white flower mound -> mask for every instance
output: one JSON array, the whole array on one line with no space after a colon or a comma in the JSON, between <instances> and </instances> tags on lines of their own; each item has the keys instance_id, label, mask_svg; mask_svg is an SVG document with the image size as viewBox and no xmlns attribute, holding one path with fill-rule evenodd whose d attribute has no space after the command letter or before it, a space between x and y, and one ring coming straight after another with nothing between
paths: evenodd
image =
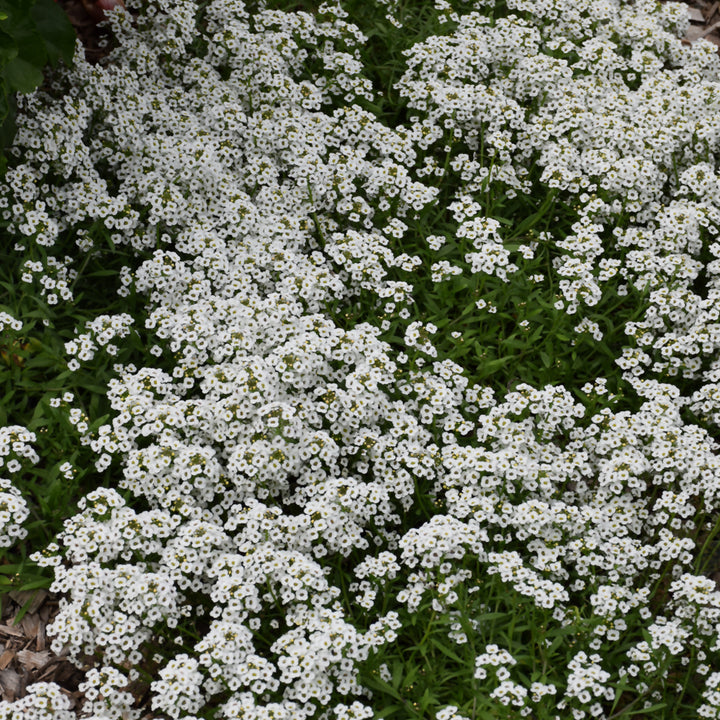
<instances>
[{"instance_id":1,"label":"white flower mound","mask_svg":"<svg viewBox=\"0 0 720 720\"><path fill-rule=\"evenodd\" d=\"M43 562L56 568L53 589L65 597L50 633L79 665L92 653L99 665L86 675L84 713L103 718L139 718L126 686L149 672L153 711L170 718L370 718L377 709L358 681L358 669L371 653L391 644L402 626L397 613L377 610L385 587L413 612L434 592L432 610L458 615L467 594L497 581L544 612L557 629L573 622L578 594L599 623L554 682L524 685L509 650L488 645L475 670L498 702L528 714L547 695L581 718L613 700L613 683L691 652L711 667L719 652L720 596L692 571L696 506L716 516L720 491L719 447L705 431L683 422L680 412L689 399L642 370L629 375L645 402L637 414L586 409L563 388L521 386L501 400L463 378L462 368L446 360L412 373L368 321L341 328L325 311L333 303L349 305L364 291L401 305L412 300L412 285L391 280L392 267L413 268L417 259L392 253L410 218L437 197L437 188L417 180L419 159L449 129L471 147L482 139L492 164L461 156L450 169L467 184L453 204L461 238L472 240L471 271L505 278L515 270L493 219L481 217L470 196L492 181L520 194L533 186L526 169L537 159L544 183L579 202L578 220L556 268L568 313L593 305L603 283L618 272L630 283L648 282L655 291L639 329L650 352L696 373L697 358L679 360L691 338L703 337L706 355L717 350L713 320L715 265L704 265L709 295L690 298L702 247L716 214L714 154L717 150L718 64L703 43L686 49L672 32L679 11L668 6L649 20L647 2L634 9L615 2L509 2L515 14L489 25L480 1L448 36L430 38L408 53L408 70L398 85L425 122L390 130L353 103L372 94L357 57L364 36L329 2L316 15L263 11L250 16L241 0L216 0L205 5L207 52L194 57L196 2L167 0L140 11L134 26L121 10L110 20L120 43L107 67L89 67L79 54L61 101L38 93L23 102L15 166L5 180L11 228L49 253L46 263L27 263L25 279L52 302L69 301L74 259L52 250L77 224L103 224L115 245L149 257L122 271L121 282L147 296L148 330L160 341L144 367L120 366L108 390L115 416L91 438L101 469L117 457L123 470L117 487L139 498L147 510L132 510L116 489L100 488L86 497ZM77 367L131 332L132 318L103 316L80 330L65 350ZM619 638L632 611L648 622L649 636L610 669L596 651ZM669 562L675 567L666 618L648 609L649 588ZM403 535L400 519L423 494L445 510ZM42 720L66 712L36 693L0 711L13 718L27 706ZM406 323L405 341L434 358L433 324ZM349 589L333 585L333 568L364 551ZM712 369L695 403L715 412ZM625 213L614 250L606 250L601 234ZM706 678L704 718L719 688L716 674ZM76 255L93 251L93 238L78 231ZM689 212L705 230L671 231L673 219L687 229ZM355 607L368 614L368 630L357 629ZM648 365L631 347L622 362ZM584 391L599 398L606 390L600 380ZM451 636L459 645L468 639L458 623ZM456 266L434 265L439 281ZM463 718L449 705L437 718ZM676 166L684 184L669 189Z\"/></svg>"},{"instance_id":2,"label":"white flower mound","mask_svg":"<svg viewBox=\"0 0 720 720\"><path fill-rule=\"evenodd\" d=\"M22 526L30 513L27 503L18 489L14 486L12 479L0 477L0 547L11 547L27 536L27 530ZM40 459L31 443L36 441L36 434L21 426L15 425L11 425L0 428L0 472L14 475L21 471L24 463L29 462L33 464L39 463Z\"/></svg>"}]
</instances>

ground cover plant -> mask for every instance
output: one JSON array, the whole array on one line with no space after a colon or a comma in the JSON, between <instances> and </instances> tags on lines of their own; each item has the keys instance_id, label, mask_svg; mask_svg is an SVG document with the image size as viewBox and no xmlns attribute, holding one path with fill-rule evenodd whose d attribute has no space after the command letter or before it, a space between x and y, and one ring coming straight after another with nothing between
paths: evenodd
<instances>
[{"instance_id":1,"label":"ground cover plant","mask_svg":"<svg viewBox=\"0 0 720 720\"><path fill-rule=\"evenodd\" d=\"M63 600L48 634L86 674L76 704L54 683L35 683L16 703L0 703L0 718L405 719L720 717L720 592L712 576L719 568L720 272L720 59L707 41L684 46L685 7L642 0L550 0L286 3L233 0L131 0L108 15L117 45L104 63L58 69L44 90L19 98L18 129L0 195L6 245L2 268L2 516L7 587L51 587Z\"/></svg>"}]
</instances>

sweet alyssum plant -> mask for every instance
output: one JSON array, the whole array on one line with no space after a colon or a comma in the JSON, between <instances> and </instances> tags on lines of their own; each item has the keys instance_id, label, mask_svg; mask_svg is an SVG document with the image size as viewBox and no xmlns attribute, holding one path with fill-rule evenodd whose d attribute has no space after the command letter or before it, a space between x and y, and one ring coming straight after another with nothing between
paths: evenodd
<instances>
[{"instance_id":1,"label":"sweet alyssum plant","mask_svg":"<svg viewBox=\"0 0 720 720\"><path fill-rule=\"evenodd\" d=\"M76 706L53 684L35 683L18 702L0 704L0 717L244 719L469 718L720 717L720 594L715 583L720 473L718 454L717 269L720 62L708 42L683 46L684 6L649 2L534 0L416 4L329 2L297 9L238 0L127 2L137 18L119 9L109 15L119 45L104 65L58 72L52 91L25 98L1 202L22 263L18 282L50 308L70 307L89 282L82 268L111 263L109 294L144 299L144 309L98 313L79 324L63 347L68 374L113 368L105 390L109 417L92 417L69 396L56 400L108 482L86 494L55 540L33 556L54 574L53 588L64 600L48 633L86 673ZM19 532L25 513L11 486L19 461L5 464L9 537ZM17 426L0 438L30 462L38 439ZM5 309L2 323L18 332L23 321Z\"/></svg>"}]
</instances>

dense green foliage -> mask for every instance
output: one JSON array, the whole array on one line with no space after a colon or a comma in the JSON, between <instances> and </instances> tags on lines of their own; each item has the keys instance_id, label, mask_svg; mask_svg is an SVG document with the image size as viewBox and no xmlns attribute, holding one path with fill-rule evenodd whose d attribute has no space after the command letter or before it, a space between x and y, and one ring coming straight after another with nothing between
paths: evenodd
<instances>
[{"instance_id":1,"label":"dense green foliage","mask_svg":"<svg viewBox=\"0 0 720 720\"><path fill-rule=\"evenodd\" d=\"M48 65L55 67L61 60L68 65L72 63L76 37L75 32L65 12L51 0L0 0L0 151L12 141L15 130L14 118L16 109L15 93L28 93L43 84L43 70ZM5 156L0 153L0 171L4 170Z\"/></svg>"}]
</instances>

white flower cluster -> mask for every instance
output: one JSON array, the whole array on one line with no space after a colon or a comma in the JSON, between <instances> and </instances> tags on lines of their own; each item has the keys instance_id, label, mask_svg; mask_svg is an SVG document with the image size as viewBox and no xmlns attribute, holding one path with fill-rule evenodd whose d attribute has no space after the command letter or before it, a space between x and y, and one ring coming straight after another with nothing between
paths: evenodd
<instances>
[{"instance_id":1,"label":"white flower cluster","mask_svg":"<svg viewBox=\"0 0 720 720\"><path fill-rule=\"evenodd\" d=\"M10 314L4 311L0 313L0 332L5 333L7 328L18 332L22 330L23 325L22 321L18 320Z\"/></svg>"},{"instance_id":2,"label":"white flower cluster","mask_svg":"<svg viewBox=\"0 0 720 720\"><path fill-rule=\"evenodd\" d=\"M37 682L27 687L27 695L16 702L0 701L0 720L46 720L50 718L54 720L76 720L77 716L72 710L72 706L70 700L55 683Z\"/></svg>"},{"instance_id":3,"label":"white flower cluster","mask_svg":"<svg viewBox=\"0 0 720 720\"><path fill-rule=\"evenodd\" d=\"M118 346L110 341L116 338L125 339L130 333L130 328L134 323L133 318L125 312L114 316L101 315L85 324L85 332L76 334L76 338L65 344L65 352L72 358L68 363L68 369L77 370L80 366L80 361L86 362L93 359L99 348L103 348L106 353L112 357L118 354Z\"/></svg>"},{"instance_id":4,"label":"white flower cluster","mask_svg":"<svg viewBox=\"0 0 720 720\"><path fill-rule=\"evenodd\" d=\"M510 15L489 20L479 0L457 16L450 2L435 3L449 30L412 47L399 86L414 114L409 127L388 128L359 104L375 98L359 58L365 38L338 3L324 2L316 13L248 10L242 0L127 2L137 18L117 9L109 20L120 42L106 65L89 66L81 57L57 81L66 91L59 101L41 92L22 99L13 163L1 189L9 229L43 251L25 267L26 281L39 283L48 302L70 301L75 272L62 237L79 257L102 251L101 236L133 258L120 282L147 298L145 330L160 341L144 366L118 365L107 392L114 415L93 435L80 409L69 416L97 455L98 470L119 461L118 487L92 491L38 562L53 567L62 605L48 633L78 666L95 657L84 683L84 713L107 718L136 717L129 685L150 673L151 708L165 718L370 718L374 712L358 668L402 633L400 614L378 609L386 591L413 613L426 606L457 619L471 590L510 594L547 619L546 634L569 631L581 601L595 623L564 666L526 687L521 657L490 643L477 661L474 681L492 680L487 696L523 716L550 694L577 718L602 715L613 682L632 673L661 682L688 647L709 668L718 660L718 598L695 568L698 507L709 520L720 511L720 447L709 432L682 419L686 405L720 415L715 296L717 246L714 155L719 138L720 66L705 42L686 49L677 36L683 22L669 4L650 16L648 3L506 0ZM428 264L438 283L461 271L504 282L546 245L562 251L549 269L567 313L593 309L616 280L650 291L645 315L626 332L637 341L617 359L642 404L638 412L589 409L608 394L603 379L584 389L591 399L582 406L565 387L520 385L503 397L469 382L462 367L437 355L437 324L409 319L414 285L398 278L416 272L423 259L401 250L409 223L439 196L430 173L462 182L449 208L458 226L452 244L439 234L424 237L432 252L459 249L457 257ZM493 185L511 198L537 189L580 209L565 233L548 231L506 247L504 230L479 201ZM85 325L65 347L73 362L85 361L136 329L130 315L101 315ZM375 318L353 318L350 307L368 294L397 319L406 345L426 355L413 361L382 340ZM631 622L647 626L648 639L636 642L610 673L598 651L619 639ZM64 717L41 685L22 702L41 720ZM1 434L12 452L37 462L20 427ZM680 372L705 384L691 399L667 381ZM672 578L665 607L653 606L649 588L666 574ZM591 317L580 319L575 331L603 338L601 325ZM433 504L433 518L403 525L422 502ZM706 709L717 693L717 674L709 674L702 692ZM456 706L446 706L436 717L462 719ZM456 622L449 637L468 645ZM448 156L445 171L431 155ZM475 307L499 310L481 297Z\"/></svg>"},{"instance_id":5,"label":"white flower cluster","mask_svg":"<svg viewBox=\"0 0 720 720\"><path fill-rule=\"evenodd\" d=\"M715 672L708 678L703 696L704 704L698 708L698 713L699 717L711 719L720 718L720 672Z\"/></svg>"},{"instance_id":6,"label":"white flower cluster","mask_svg":"<svg viewBox=\"0 0 720 720\"><path fill-rule=\"evenodd\" d=\"M104 720L133 720L139 716L139 711L133 708L134 700L133 695L125 690L128 684L128 678L116 668L107 666L99 668L91 668L78 688L83 694L85 699L83 711L87 716Z\"/></svg>"},{"instance_id":7,"label":"white flower cluster","mask_svg":"<svg viewBox=\"0 0 720 720\"><path fill-rule=\"evenodd\" d=\"M27 536L27 530L22 526L30 513L27 503L21 493L9 478L3 476L0 480L0 547L10 547ZM21 426L15 425L0 427L0 466L2 472L12 476L18 474L26 463L36 464L40 462L40 458L31 443L36 441L36 434Z\"/></svg>"}]
</instances>

